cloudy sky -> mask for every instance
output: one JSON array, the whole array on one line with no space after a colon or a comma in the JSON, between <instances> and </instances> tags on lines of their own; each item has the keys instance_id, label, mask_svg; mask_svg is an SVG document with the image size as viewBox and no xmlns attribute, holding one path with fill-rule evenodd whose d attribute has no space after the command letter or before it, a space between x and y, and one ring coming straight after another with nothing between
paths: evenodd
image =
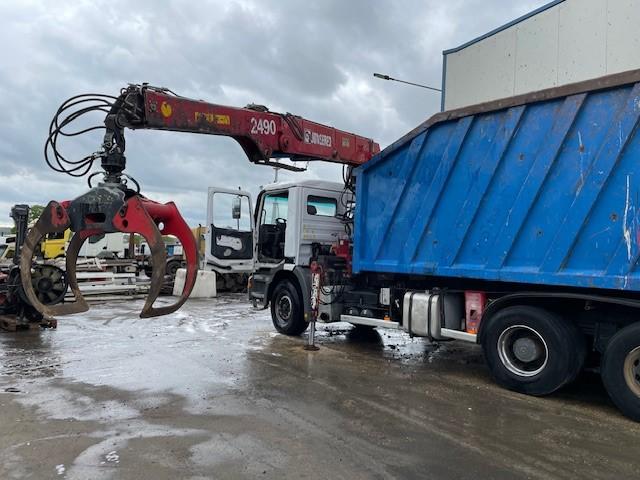
<instances>
[{"instance_id":1,"label":"cloudy sky","mask_svg":"<svg viewBox=\"0 0 640 480\"><path fill-rule=\"evenodd\" d=\"M548 2L544 0L297 0L218 0L61 1L3 0L0 4L2 22L0 68L0 224L9 224L8 210L15 203L39 203L72 198L86 190L86 181L50 171L44 162L43 147L51 118L59 105L70 96L88 92L114 94L129 83L145 82L168 87L179 94L235 107L258 102L275 111L295 113L309 119L374 138L385 147L439 109L440 99L437 93L372 78L373 71L439 87L441 82L442 50L456 46ZM205 221L206 188L213 185L239 186L256 193L260 185L273 181L273 169L250 164L237 144L226 138L153 131L127 132L128 173L139 179L147 196L161 201L174 200L192 225ZM307 178L340 179L339 166L315 163L303 174L282 173L280 179ZM70 152L84 155L95 151L101 142L100 133L70 140L62 146Z\"/></svg>"}]
</instances>

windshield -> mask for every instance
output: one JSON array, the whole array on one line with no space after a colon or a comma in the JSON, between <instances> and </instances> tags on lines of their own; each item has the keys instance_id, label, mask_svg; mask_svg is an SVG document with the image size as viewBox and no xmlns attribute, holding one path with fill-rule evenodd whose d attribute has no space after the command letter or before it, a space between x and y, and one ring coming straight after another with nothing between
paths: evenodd
<instances>
[{"instance_id":1,"label":"windshield","mask_svg":"<svg viewBox=\"0 0 640 480\"><path fill-rule=\"evenodd\" d=\"M261 224L267 224L274 225L278 223L276 219L282 219L286 221L288 210L288 192L280 192L282 193L267 194L264 199L262 213Z\"/></svg>"}]
</instances>

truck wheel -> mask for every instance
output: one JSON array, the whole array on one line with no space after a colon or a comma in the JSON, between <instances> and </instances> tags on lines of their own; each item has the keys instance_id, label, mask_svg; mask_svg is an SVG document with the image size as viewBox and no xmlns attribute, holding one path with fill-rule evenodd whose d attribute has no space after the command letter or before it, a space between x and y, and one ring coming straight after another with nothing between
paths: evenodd
<instances>
[{"instance_id":1,"label":"truck wheel","mask_svg":"<svg viewBox=\"0 0 640 480\"><path fill-rule=\"evenodd\" d=\"M168 275L172 277L172 278L176 276L177 272L177 270L181 268L181 261L177 260L171 260L167 262L165 270L165 275Z\"/></svg>"},{"instance_id":2,"label":"truck wheel","mask_svg":"<svg viewBox=\"0 0 640 480\"><path fill-rule=\"evenodd\" d=\"M628 417L636 421L640 421L640 323L635 323L620 330L611 338L606 347L601 364L601 375L606 389L614 404Z\"/></svg>"},{"instance_id":3,"label":"truck wheel","mask_svg":"<svg viewBox=\"0 0 640 480\"><path fill-rule=\"evenodd\" d=\"M299 335L307 329L308 324L304 319L304 312L300 296L294 285L289 280L284 280L276 285L271 301L271 315L273 324L277 331L283 334L294 336Z\"/></svg>"},{"instance_id":4,"label":"truck wheel","mask_svg":"<svg viewBox=\"0 0 640 480\"><path fill-rule=\"evenodd\" d=\"M581 369L586 355L584 335L573 324L564 320L554 313L530 306L513 306L505 308L486 320L483 348L486 361L497 383L508 389L522 393L539 396L550 394L575 378Z\"/></svg>"}]
</instances>

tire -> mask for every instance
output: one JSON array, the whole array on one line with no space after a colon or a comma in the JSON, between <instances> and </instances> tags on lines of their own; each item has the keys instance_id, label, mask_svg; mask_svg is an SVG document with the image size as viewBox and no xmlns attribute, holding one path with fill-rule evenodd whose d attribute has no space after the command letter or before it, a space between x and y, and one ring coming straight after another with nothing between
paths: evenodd
<instances>
[{"instance_id":1,"label":"tire","mask_svg":"<svg viewBox=\"0 0 640 480\"><path fill-rule=\"evenodd\" d=\"M304 311L302 304L301 296L293 284L288 280L283 280L275 286L271 300L271 314L273 325L279 333L291 336L296 336L301 334L307 329L308 324L304 319Z\"/></svg>"},{"instance_id":2,"label":"tire","mask_svg":"<svg viewBox=\"0 0 640 480\"><path fill-rule=\"evenodd\" d=\"M601 374L604 385L611 399L624 415L636 421L640 421L640 323L635 323L618 331L609 341L604 352L601 364Z\"/></svg>"},{"instance_id":3,"label":"tire","mask_svg":"<svg viewBox=\"0 0 640 480\"><path fill-rule=\"evenodd\" d=\"M176 276L177 270L181 268L181 262L178 260L170 260L166 265L165 271L165 275L168 275L172 277L172 278Z\"/></svg>"},{"instance_id":4,"label":"tire","mask_svg":"<svg viewBox=\"0 0 640 480\"><path fill-rule=\"evenodd\" d=\"M538 396L548 395L575 379L582 368L586 355L586 344L584 336L575 325L563 319L556 314L539 308L528 306L512 306L501 310L487 320L484 326L483 350L486 361L496 382L507 389L526 394Z\"/></svg>"}]
</instances>

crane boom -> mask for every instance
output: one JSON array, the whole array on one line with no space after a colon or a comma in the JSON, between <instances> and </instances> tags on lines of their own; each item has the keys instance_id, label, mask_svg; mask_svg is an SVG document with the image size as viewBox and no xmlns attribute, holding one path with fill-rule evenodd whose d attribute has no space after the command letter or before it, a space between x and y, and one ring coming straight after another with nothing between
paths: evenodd
<instances>
[{"instance_id":1,"label":"crane boom","mask_svg":"<svg viewBox=\"0 0 640 480\"><path fill-rule=\"evenodd\" d=\"M47 164L55 171L78 177L89 174L94 162L100 158L102 171L88 175L89 191L73 200L49 203L26 238L19 268L21 281L27 298L35 310L47 318L57 315L86 311L88 306L79 289L76 274L76 262L81 246L88 238L114 232L143 235L150 248L153 268L149 293L141 314L143 318L163 315L175 311L187 300L195 284L198 270L199 254L195 238L173 202L161 204L141 195L139 183L124 172L126 165L124 132L126 128L164 130L225 136L235 138L253 163L294 169L298 167L272 162L273 158L285 157L295 161L319 160L356 166L366 162L381 149L373 140L303 119L299 116L271 112L265 107L253 105L242 108L223 106L179 96L168 90L145 85L130 85L123 89L118 97L100 94L84 94L71 97L60 106L51 123L44 151ZM68 229L74 232L67 252L66 273L76 301L63 305L45 305L35 293L31 264L36 246L46 235L63 232ZM162 235L175 235L183 246L186 259L185 283L180 297L173 305L153 307L163 284L166 254ZM69 160L57 149L58 138L80 135L98 129L105 129L101 150L77 160ZM106 112L104 124L70 132L64 128L81 116L95 111ZM104 179L93 187L91 179L101 173ZM135 185L135 189L130 188L129 179Z\"/></svg>"},{"instance_id":2,"label":"crane boom","mask_svg":"<svg viewBox=\"0 0 640 480\"><path fill-rule=\"evenodd\" d=\"M133 85L123 90L112 111L116 118L115 125L120 128L165 130L225 136L233 138L240 144L250 161L257 164L273 165L270 159L287 157L294 161L324 161L355 166L365 163L381 150L379 145L371 139L314 122L295 115L272 112L265 107L257 105L250 105L244 108L230 107L182 97L171 93L167 90L146 85ZM106 121L109 128L109 114ZM284 164L276 165L286 168Z\"/></svg>"}]
</instances>

